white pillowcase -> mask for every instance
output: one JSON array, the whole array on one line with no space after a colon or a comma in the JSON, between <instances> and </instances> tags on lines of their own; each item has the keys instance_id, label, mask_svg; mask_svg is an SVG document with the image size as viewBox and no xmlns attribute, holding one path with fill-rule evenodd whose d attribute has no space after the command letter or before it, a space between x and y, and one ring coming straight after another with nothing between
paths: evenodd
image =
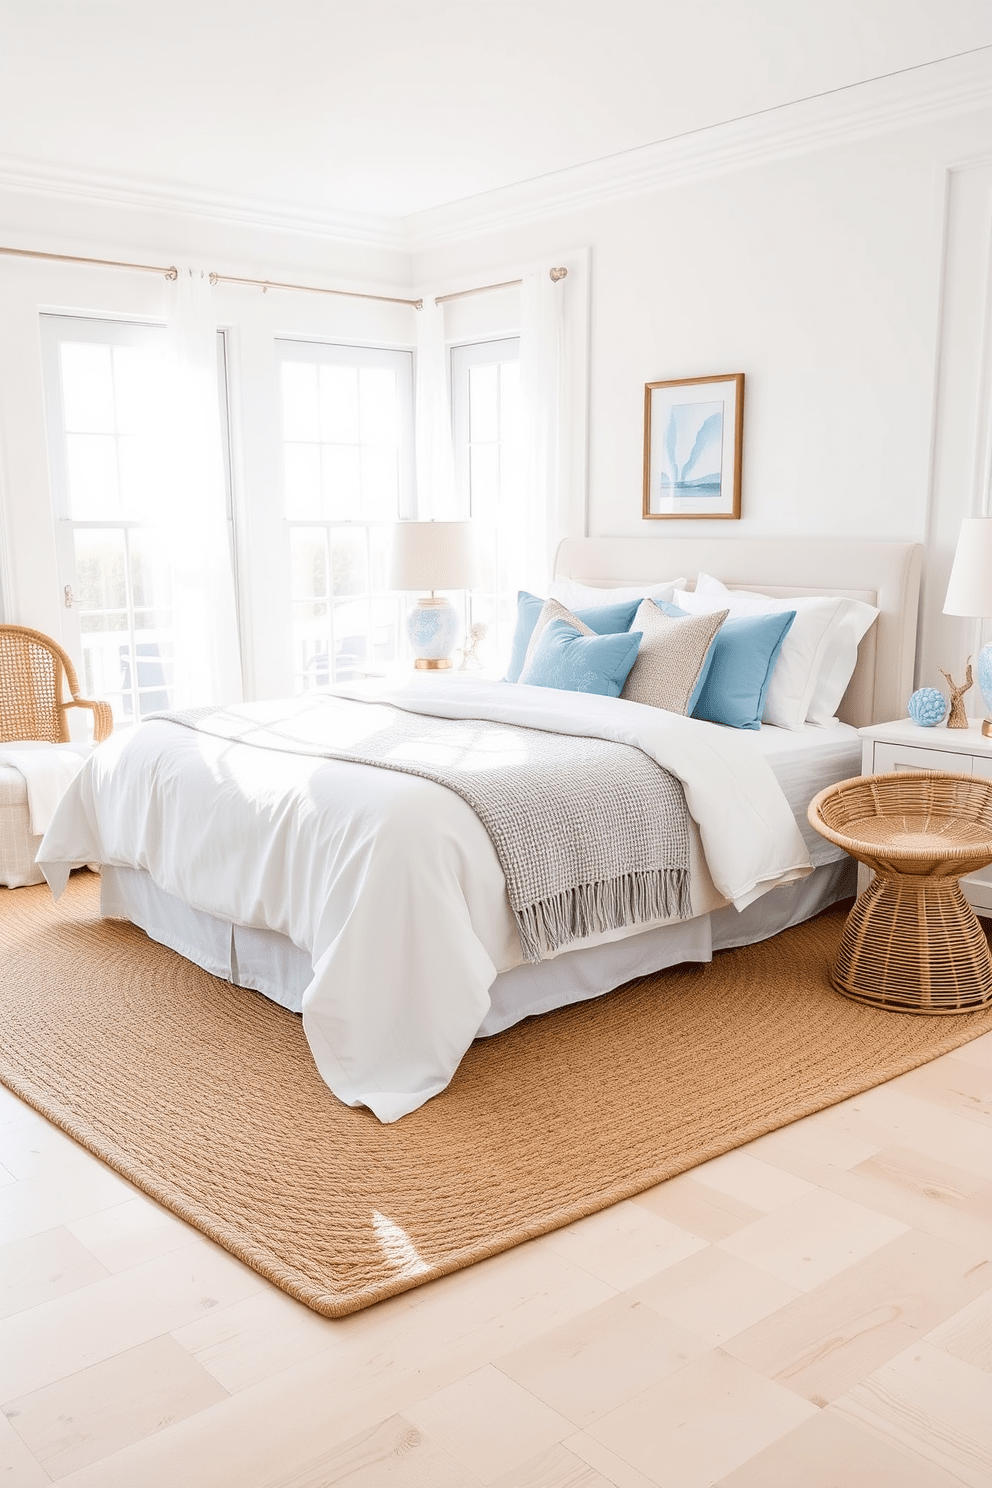
<instances>
[{"instance_id":1,"label":"white pillowcase","mask_svg":"<svg viewBox=\"0 0 992 1488\"><path fill-rule=\"evenodd\" d=\"M858 644L877 616L878 610L862 601L843 597L802 596L784 599L728 588L719 581L701 572L694 594L678 593L674 601L689 613L707 613L726 607L732 615L796 612L796 617L784 640L766 697L763 721L792 730L802 728L806 722L830 727L856 665Z\"/></svg>"},{"instance_id":2,"label":"white pillowcase","mask_svg":"<svg viewBox=\"0 0 992 1488\"><path fill-rule=\"evenodd\" d=\"M554 580L549 591L550 597L557 600L571 610L620 604L638 599L650 598L671 602L676 591L684 589L686 578L680 577L672 580L636 586L628 586L608 589L589 586L575 580L564 578Z\"/></svg>"}]
</instances>

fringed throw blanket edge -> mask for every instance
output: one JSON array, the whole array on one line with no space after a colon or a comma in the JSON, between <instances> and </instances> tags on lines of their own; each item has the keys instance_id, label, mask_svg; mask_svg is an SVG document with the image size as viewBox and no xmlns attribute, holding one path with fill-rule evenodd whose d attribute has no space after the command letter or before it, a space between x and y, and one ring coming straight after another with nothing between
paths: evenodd
<instances>
[{"instance_id":1,"label":"fringed throw blanket edge","mask_svg":"<svg viewBox=\"0 0 992 1488\"><path fill-rule=\"evenodd\" d=\"M689 869L675 867L633 874L626 874L614 879L580 885L545 899L521 906L510 905L518 929L522 952L528 962L535 963L555 954L574 941L591 935L666 918L689 919L692 913Z\"/></svg>"}]
</instances>

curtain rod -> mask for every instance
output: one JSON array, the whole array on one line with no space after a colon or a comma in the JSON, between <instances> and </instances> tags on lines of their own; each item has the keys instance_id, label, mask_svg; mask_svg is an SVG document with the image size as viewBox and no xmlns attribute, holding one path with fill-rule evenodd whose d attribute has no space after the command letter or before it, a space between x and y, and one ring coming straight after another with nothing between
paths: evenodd
<instances>
[{"instance_id":1,"label":"curtain rod","mask_svg":"<svg viewBox=\"0 0 992 1488\"><path fill-rule=\"evenodd\" d=\"M211 284L226 283L260 287L264 293L271 289L277 289L352 298L405 305L419 310L423 308L423 300L336 289L225 275L212 272L209 277Z\"/></svg>"},{"instance_id":2,"label":"curtain rod","mask_svg":"<svg viewBox=\"0 0 992 1488\"><path fill-rule=\"evenodd\" d=\"M518 279L476 287L435 297L435 304L439 305L466 297L507 288L520 286L524 280ZM552 267L549 272L549 276L552 282L558 282L567 277L568 269L564 267Z\"/></svg>"},{"instance_id":3,"label":"curtain rod","mask_svg":"<svg viewBox=\"0 0 992 1488\"><path fill-rule=\"evenodd\" d=\"M149 272L163 275L166 279L174 281L179 276L176 266L169 267L72 255L21 249L0 246L0 255L73 263L122 268L144 272Z\"/></svg>"},{"instance_id":4,"label":"curtain rod","mask_svg":"<svg viewBox=\"0 0 992 1488\"><path fill-rule=\"evenodd\" d=\"M265 292L270 289L294 290L300 292L332 295L406 305L421 310L423 301L374 294L247 278L211 273L209 277L212 286L220 282L260 287ZM175 281L179 274L176 266L164 266L6 247L0 245L0 255L43 260L111 267L160 274L170 281Z\"/></svg>"},{"instance_id":5,"label":"curtain rod","mask_svg":"<svg viewBox=\"0 0 992 1488\"><path fill-rule=\"evenodd\" d=\"M210 285L221 283L237 284L261 288L264 293L272 289L337 296L405 305L418 310L423 309L423 300L398 297L227 275L210 272ZM178 279L177 266L164 266L15 248L0 246L0 255L118 268L160 274L170 281ZM436 305L483 293L519 286L523 281L516 279L481 286L434 297ZM553 283L567 277L568 271L566 267L552 267L548 274Z\"/></svg>"}]
</instances>

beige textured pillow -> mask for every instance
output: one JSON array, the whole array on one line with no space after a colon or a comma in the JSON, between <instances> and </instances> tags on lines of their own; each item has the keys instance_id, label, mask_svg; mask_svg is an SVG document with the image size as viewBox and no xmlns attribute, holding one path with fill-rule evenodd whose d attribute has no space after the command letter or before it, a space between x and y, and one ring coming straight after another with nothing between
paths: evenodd
<instances>
[{"instance_id":1,"label":"beige textured pillow","mask_svg":"<svg viewBox=\"0 0 992 1488\"><path fill-rule=\"evenodd\" d=\"M540 613L529 641L520 675L527 669L542 634L547 625L553 621L564 620L582 635L593 636L594 632L558 600L550 599L545 602Z\"/></svg>"},{"instance_id":2,"label":"beige textured pillow","mask_svg":"<svg viewBox=\"0 0 992 1488\"><path fill-rule=\"evenodd\" d=\"M729 611L725 610L684 618L672 618L664 614L652 600L647 599L639 607L630 630L642 632L642 638L636 659L620 695L624 699L630 700L682 715L688 714L690 702L711 645Z\"/></svg>"}]
</instances>

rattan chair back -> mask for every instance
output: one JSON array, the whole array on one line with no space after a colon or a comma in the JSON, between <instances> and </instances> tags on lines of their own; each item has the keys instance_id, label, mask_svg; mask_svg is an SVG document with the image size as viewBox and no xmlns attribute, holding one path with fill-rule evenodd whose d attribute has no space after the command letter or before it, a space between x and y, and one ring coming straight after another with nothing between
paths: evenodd
<instances>
[{"instance_id":1,"label":"rattan chair back","mask_svg":"<svg viewBox=\"0 0 992 1488\"><path fill-rule=\"evenodd\" d=\"M0 743L22 740L62 743L70 741L67 712L70 707L84 707L93 713L93 741L100 742L113 731L113 717L109 703L83 698L79 693L78 680L72 661L60 645L39 631L15 625L0 625Z\"/></svg>"}]
</instances>

